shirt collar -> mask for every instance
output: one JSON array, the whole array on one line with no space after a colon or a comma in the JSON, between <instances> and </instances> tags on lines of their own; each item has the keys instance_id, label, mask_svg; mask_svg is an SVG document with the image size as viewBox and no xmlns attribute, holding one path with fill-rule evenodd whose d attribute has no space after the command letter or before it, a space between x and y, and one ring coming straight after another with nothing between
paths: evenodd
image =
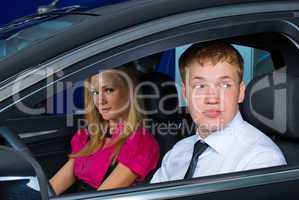
<instances>
[{"instance_id":1,"label":"shirt collar","mask_svg":"<svg viewBox=\"0 0 299 200\"><path fill-rule=\"evenodd\" d=\"M204 139L202 139L197 128L197 133L196 131L199 140L202 140L210 146L208 147L210 147L218 153L221 154L225 153L227 149L231 146L232 138L234 135L236 131L243 121L241 114L238 111L237 113L233 119L224 129L213 132L213 133Z\"/></svg>"}]
</instances>

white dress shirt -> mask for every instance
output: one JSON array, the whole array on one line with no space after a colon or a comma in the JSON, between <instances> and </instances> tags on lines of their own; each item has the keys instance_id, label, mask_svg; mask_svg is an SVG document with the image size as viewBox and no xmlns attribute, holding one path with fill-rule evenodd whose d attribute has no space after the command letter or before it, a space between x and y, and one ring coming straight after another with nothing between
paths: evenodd
<instances>
[{"instance_id":1,"label":"white dress shirt","mask_svg":"<svg viewBox=\"0 0 299 200\"><path fill-rule=\"evenodd\" d=\"M226 173L261 168L282 165L286 164L286 161L281 151L274 142L260 131L242 119L242 115L238 112L230 124L222 130L214 132L203 140L203 141L210 146L199 156L198 162L193 177L198 177ZM156 171L150 183L169 181L183 179L192 158L194 143L201 138L198 133L178 142L173 147L164 157L160 168Z\"/></svg>"}]
</instances>

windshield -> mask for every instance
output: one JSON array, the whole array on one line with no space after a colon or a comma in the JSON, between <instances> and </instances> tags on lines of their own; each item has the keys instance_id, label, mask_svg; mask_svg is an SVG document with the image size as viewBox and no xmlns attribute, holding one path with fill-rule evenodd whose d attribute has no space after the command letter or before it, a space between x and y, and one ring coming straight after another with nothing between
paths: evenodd
<instances>
[{"instance_id":1,"label":"windshield","mask_svg":"<svg viewBox=\"0 0 299 200\"><path fill-rule=\"evenodd\" d=\"M0 60L1 60L21 50L29 47L36 43L47 39L67 29L88 19L92 18L92 16L86 15L70 15L66 16L57 18L46 21L42 20L42 21L34 25L28 27L28 26L22 29L17 29L14 31L10 31L10 34L0 32Z\"/></svg>"}]
</instances>

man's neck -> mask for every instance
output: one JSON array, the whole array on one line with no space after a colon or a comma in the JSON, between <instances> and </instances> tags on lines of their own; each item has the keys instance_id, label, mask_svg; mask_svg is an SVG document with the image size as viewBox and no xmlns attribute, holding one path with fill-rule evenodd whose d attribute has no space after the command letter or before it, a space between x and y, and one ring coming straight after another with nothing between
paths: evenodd
<instances>
[{"instance_id":1,"label":"man's neck","mask_svg":"<svg viewBox=\"0 0 299 200\"><path fill-rule=\"evenodd\" d=\"M208 137L210 135L218 131L222 131L229 126L230 126L235 119L236 121L236 118L239 113L239 111L237 111L232 120L227 124L222 126L216 127L209 129L207 127L203 126L199 126L197 127L197 131L201 138L204 139Z\"/></svg>"},{"instance_id":2,"label":"man's neck","mask_svg":"<svg viewBox=\"0 0 299 200\"><path fill-rule=\"evenodd\" d=\"M213 130L203 129L198 128L198 131L197 131L201 138L204 139L208 137L210 135L217 131L217 129Z\"/></svg>"}]
</instances>

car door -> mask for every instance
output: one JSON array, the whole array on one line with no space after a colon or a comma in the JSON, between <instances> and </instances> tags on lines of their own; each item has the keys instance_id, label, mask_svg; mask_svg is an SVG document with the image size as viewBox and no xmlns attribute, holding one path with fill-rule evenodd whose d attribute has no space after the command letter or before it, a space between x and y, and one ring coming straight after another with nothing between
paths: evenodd
<instances>
[{"instance_id":1,"label":"car door","mask_svg":"<svg viewBox=\"0 0 299 200\"><path fill-rule=\"evenodd\" d=\"M19 135L20 137L26 144L32 153L39 162L45 171L48 177L52 177L57 170L67 161L70 150L70 141L73 135L76 130L75 126L70 126L70 123L74 123L75 119L71 122L67 122L67 118L70 119L71 117L68 118L66 114L61 114L57 115L53 114L46 114L38 116L32 116L28 115L15 117L6 119L3 123L6 127L11 129L15 133Z\"/></svg>"},{"instance_id":2,"label":"car door","mask_svg":"<svg viewBox=\"0 0 299 200\"><path fill-rule=\"evenodd\" d=\"M298 34L298 19L295 14L299 7L298 3L290 4L267 3L263 4L242 4L229 7L221 7L206 9L175 15L152 21L100 38L87 46L77 49L61 57L59 61L66 59L70 60L80 58L76 64L64 65L62 69L64 73L63 81L75 82L97 72L99 68L104 69L119 65L159 52L182 45L202 41L232 38L240 36L276 32L283 34L293 44L299 41ZM50 198L54 199L121 199L126 198L145 199L227 199L232 197L246 199L278 199L282 196L288 199L294 199L298 194L296 187L299 182L299 171L297 166L256 170L194 179L187 181L176 181L110 191L73 194ZM290 66L298 61L297 50L294 44L287 52L296 51L288 57ZM29 96L34 95L34 89L30 88L21 92ZM23 102L28 101L24 95ZM37 81L35 86L41 87ZM293 10L289 12L291 4ZM56 64L54 60L52 67Z\"/></svg>"}]
</instances>

